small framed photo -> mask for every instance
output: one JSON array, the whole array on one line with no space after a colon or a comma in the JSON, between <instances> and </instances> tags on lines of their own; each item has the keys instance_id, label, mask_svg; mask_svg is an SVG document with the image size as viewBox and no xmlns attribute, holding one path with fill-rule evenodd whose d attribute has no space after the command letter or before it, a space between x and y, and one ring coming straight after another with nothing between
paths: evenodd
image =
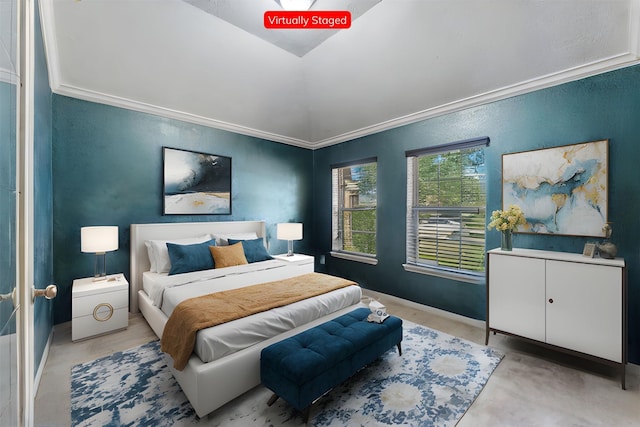
<instances>
[{"instance_id":1,"label":"small framed photo","mask_svg":"<svg viewBox=\"0 0 640 427\"><path fill-rule=\"evenodd\" d=\"M583 252L583 256L590 257L588 258L593 258L595 254L596 247L596 243L586 243L584 246Z\"/></svg>"}]
</instances>

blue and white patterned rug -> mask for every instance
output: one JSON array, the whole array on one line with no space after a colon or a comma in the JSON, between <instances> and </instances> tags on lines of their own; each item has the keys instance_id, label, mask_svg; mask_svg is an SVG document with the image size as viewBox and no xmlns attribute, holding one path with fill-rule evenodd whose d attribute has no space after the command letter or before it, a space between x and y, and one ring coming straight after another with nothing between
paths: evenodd
<instances>
[{"instance_id":1,"label":"blue and white patterned rug","mask_svg":"<svg viewBox=\"0 0 640 427\"><path fill-rule=\"evenodd\" d=\"M392 425L419 426L454 426L477 397L503 356L496 350L404 321L403 354L399 356L395 348L325 396L312 408L310 426L369 426ZM269 408L266 403L272 393L260 385L202 419L198 418L171 373L159 348L158 340L135 348L73 367L71 383L71 417L73 426L290 426L303 425L301 415L280 398Z\"/></svg>"}]
</instances>

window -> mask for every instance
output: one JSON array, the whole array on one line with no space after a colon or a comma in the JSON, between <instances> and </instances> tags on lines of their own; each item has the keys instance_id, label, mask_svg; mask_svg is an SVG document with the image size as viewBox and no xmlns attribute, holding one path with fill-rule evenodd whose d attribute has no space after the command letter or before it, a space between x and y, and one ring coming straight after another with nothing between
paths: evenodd
<instances>
[{"instance_id":1,"label":"window","mask_svg":"<svg viewBox=\"0 0 640 427\"><path fill-rule=\"evenodd\" d=\"M484 276L485 262L485 230L486 202L484 149L489 143L489 138L482 138L453 143L421 150L407 151L407 263L404 267L408 270L448 277L471 282L481 281Z\"/></svg>"},{"instance_id":2,"label":"window","mask_svg":"<svg viewBox=\"0 0 640 427\"><path fill-rule=\"evenodd\" d=\"M377 159L374 158L344 165L332 166L332 255L367 262L375 260L376 250L377 184Z\"/></svg>"}]
</instances>

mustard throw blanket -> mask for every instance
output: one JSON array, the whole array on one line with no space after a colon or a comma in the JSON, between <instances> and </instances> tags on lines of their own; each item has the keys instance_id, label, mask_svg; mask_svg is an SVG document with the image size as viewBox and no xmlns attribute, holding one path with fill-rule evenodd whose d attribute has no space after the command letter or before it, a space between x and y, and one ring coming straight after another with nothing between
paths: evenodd
<instances>
[{"instance_id":1,"label":"mustard throw blanket","mask_svg":"<svg viewBox=\"0 0 640 427\"><path fill-rule=\"evenodd\" d=\"M352 285L357 283L345 279L320 273L311 273L282 280L219 292L188 299L177 305L165 326L161 340L161 350L171 355L174 361L174 369L183 370L187 363L193 350L196 338L196 333L200 330L254 314L276 308Z\"/></svg>"}]
</instances>

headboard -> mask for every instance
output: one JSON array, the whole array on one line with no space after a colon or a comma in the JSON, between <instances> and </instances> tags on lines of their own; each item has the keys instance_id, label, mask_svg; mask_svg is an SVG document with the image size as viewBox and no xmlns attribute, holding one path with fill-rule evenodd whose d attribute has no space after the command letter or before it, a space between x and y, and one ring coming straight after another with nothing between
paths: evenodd
<instances>
[{"instance_id":1,"label":"headboard","mask_svg":"<svg viewBox=\"0 0 640 427\"><path fill-rule=\"evenodd\" d=\"M145 224L131 224L130 237L130 310L133 314L138 312L138 290L142 288L142 274L150 269L150 264L145 241L150 240L164 240L194 237L207 233L214 234L255 232L257 236L265 239L265 247L267 247L265 221L221 221L215 222L167 223Z\"/></svg>"}]
</instances>

